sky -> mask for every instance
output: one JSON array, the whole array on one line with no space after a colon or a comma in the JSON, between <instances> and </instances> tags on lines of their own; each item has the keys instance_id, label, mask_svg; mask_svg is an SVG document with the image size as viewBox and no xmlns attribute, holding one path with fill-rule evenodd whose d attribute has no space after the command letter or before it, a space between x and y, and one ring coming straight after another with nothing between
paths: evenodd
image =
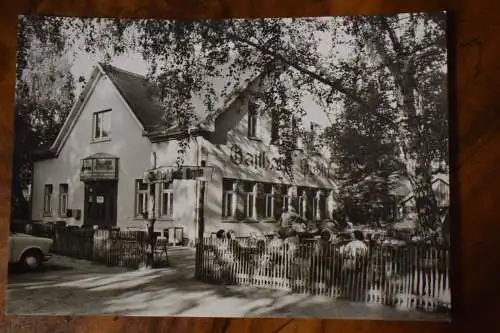
<instances>
[{"instance_id":1,"label":"sky","mask_svg":"<svg viewBox=\"0 0 500 333\"><path fill-rule=\"evenodd\" d=\"M104 54L91 54L81 50L70 56L70 62L73 63L71 71L76 80L81 76L85 77L87 82L93 68L97 62L104 60ZM146 75L149 68L149 63L145 61L140 53L133 52L129 52L123 55L112 57L110 64L117 67L137 74ZM315 123L323 127L329 124L331 121L323 109L315 103L311 95L306 94L302 101L302 105L307 114L302 120L304 125L308 127L311 122ZM331 35L324 34L324 43L319 46L319 51L324 53L329 49L330 45ZM203 113L204 106L196 101L194 103L198 113ZM349 51L344 49L339 49L337 54L342 56L346 55ZM77 94L82 90L81 85L77 85ZM223 86L225 82L221 82L220 85ZM319 31L316 33L322 35Z\"/></svg>"},{"instance_id":2,"label":"sky","mask_svg":"<svg viewBox=\"0 0 500 333\"><path fill-rule=\"evenodd\" d=\"M104 54L90 54L85 52L82 47L76 54L69 56L72 63L71 70L76 80L81 76L88 80L93 68L97 62L104 60ZM144 75L148 72L149 64L143 58L140 53L129 52L120 56L116 56L111 59L111 64L117 67L139 74ZM303 120L306 127L311 122L322 125L327 125L331 121L321 107L314 103L312 96L306 94L302 101L302 106L308 112ZM336 57L340 59L349 56L350 51L347 47L334 49L334 54L327 52L332 52L331 45L331 34L323 32L316 32L316 35L320 37L323 41L320 45L318 50L325 58L329 62L335 62ZM195 108L199 110L198 114L203 114L204 110L204 105L195 105ZM400 15L400 20L404 21L406 15ZM421 31L417 31L416 36L421 35ZM320 69L316 68L311 70L320 72ZM78 90L82 89L81 85L77 85ZM321 19L333 19L331 18L318 18Z\"/></svg>"},{"instance_id":3,"label":"sky","mask_svg":"<svg viewBox=\"0 0 500 333\"><path fill-rule=\"evenodd\" d=\"M142 75L146 75L150 65L144 60L140 54L136 53L130 53L112 58L111 65L135 73ZM103 57L99 55L92 55L88 53L82 52L75 57L71 71L75 78L82 76L85 76L87 83L93 68L97 62L102 61ZM313 100L312 96L308 95L303 98L302 104L307 113L303 120L305 126L309 126L311 122L322 125L328 124L329 120L326 114ZM196 108L202 108L202 106L197 103ZM81 88L79 85L77 93L81 92Z\"/></svg>"}]
</instances>

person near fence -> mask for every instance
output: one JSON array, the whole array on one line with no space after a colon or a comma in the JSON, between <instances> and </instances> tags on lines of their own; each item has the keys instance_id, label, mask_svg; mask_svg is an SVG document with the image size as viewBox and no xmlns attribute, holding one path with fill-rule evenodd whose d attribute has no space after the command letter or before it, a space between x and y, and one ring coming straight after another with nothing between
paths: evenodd
<instances>
[{"instance_id":1,"label":"person near fence","mask_svg":"<svg viewBox=\"0 0 500 333\"><path fill-rule=\"evenodd\" d=\"M290 228L295 221L299 218L299 216L293 206L289 205L287 208L283 208L283 209L280 220L280 224L281 228Z\"/></svg>"},{"instance_id":2,"label":"person near fence","mask_svg":"<svg viewBox=\"0 0 500 333\"><path fill-rule=\"evenodd\" d=\"M352 234L352 240L347 244L343 247L342 252L345 255L349 255L353 257L355 257L357 253L361 254L365 254L368 250L368 247L364 240L364 236L362 232L358 230L354 230Z\"/></svg>"},{"instance_id":3,"label":"person near fence","mask_svg":"<svg viewBox=\"0 0 500 333\"><path fill-rule=\"evenodd\" d=\"M352 234L352 240L341 249L341 254L344 258L343 262L342 271L344 277L343 293L342 291L343 296L350 299L358 297L355 293L356 289L362 293L366 292L363 289L365 279L363 265L366 265L366 258L368 254L368 247L364 240L364 237L362 232L358 230L354 230Z\"/></svg>"}]
</instances>

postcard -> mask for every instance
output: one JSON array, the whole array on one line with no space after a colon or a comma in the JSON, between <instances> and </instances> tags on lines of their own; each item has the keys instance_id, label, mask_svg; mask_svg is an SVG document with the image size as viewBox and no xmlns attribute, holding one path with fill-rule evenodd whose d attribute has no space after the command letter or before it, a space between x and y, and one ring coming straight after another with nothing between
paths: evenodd
<instances>
[{"instance_id":1,"label":"postcard","mask_svg":"<svg viewBox=\"0 0 500 333\"><path fill-rule=\"evenodd\" d=\"M377 16L277 18L183 21L172 20L19 16L11 222L9 241L9 269L6 311L13 315L104 315L349 318L391 320L450 320L450 195L449 164L447 22L444 11Z\"/></svg>"}]
</instances>

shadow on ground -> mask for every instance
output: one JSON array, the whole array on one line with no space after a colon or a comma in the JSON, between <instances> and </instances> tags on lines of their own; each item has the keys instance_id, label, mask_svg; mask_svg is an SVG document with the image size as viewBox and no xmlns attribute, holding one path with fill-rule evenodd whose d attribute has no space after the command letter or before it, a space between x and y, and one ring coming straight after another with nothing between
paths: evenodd
<instances>
[{"instance_id":1,"label":"shadow on ground","mask_svg":"<svg viewBox=\"0 0 500 333\"><path fill-rule=\"evenodd\" d=\"M106 314L117 315L225 317L284 317L318 317L329 318L338 317L405 320L448 320L444 316L413 312L404 312L388 307L333 300L327 297L296 294L285 291L250 288L239 286L224 286L207 284L194 280L194 251L185 251L171 256L171 268L132 271L114 267L107 267L74 261L62 266L58 260L46 265L45 271L22 274L18 273L10 274L6 305L7 313L11 315L33 314L54 315L101 315Z\"/></svg>"},{"instance_id":2,"label":"shadow on ground","mask_svg":"<svg viewBox=\"0 0 500 333\"><path fill-rule=\"evenodd\" d=\"M34 271L31 271L24 268L20 265L18 264L9 264L8 269L8 274L9 276L13 275L32 274L52 272L59 271L69 271L73 269L72 267L64 266L66 265L50 264L42 264L39 268Z\"/></svg>"}]
</instances>

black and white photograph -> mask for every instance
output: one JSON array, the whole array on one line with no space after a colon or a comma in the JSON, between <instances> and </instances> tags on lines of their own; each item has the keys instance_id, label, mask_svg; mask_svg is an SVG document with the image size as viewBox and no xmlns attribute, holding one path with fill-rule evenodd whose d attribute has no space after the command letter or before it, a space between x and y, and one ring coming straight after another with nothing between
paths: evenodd
<instances>
[{"instance_id":1,"label":"black and white photograph","mask_svg":"<svg viewBox=\"0 0 500 333\"><path fill-rule=\"evenodd\" d=\"M314 17L207 20L173 20L39 16L19 16L14 137L6 310L8 315L90 315L228 317L282 317L438 321L451 321L449 132L447 20L446 12L418 12L375 16Z\"/></svg>"}]
</instances>

